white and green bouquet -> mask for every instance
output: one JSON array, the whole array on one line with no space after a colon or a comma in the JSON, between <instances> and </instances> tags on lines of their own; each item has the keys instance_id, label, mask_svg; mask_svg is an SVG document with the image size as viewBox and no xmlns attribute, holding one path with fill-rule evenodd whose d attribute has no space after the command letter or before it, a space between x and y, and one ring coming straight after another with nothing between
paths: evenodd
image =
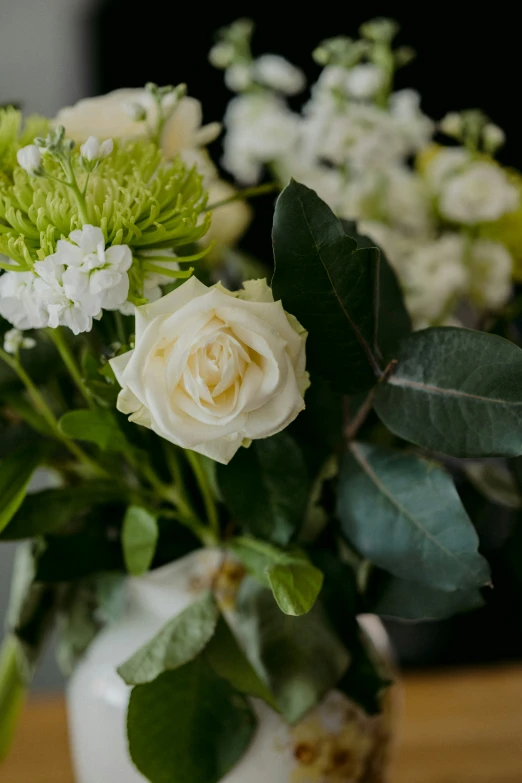
<instances>
[{"instance_id":1,"label":"white and green bouquet","mask_svg":"<svg viewBox=\"0 0 522 783\"><path fill-rule=\"evenodd\" d=\"M422 114L413 92L393 92L393 72L411 53L392 49L393 25L382 20L365 25L361 41L339 38L323 43L314 54L325 67L300 115L291 112L284 99L304 86L301 72L274 54L254 60L249 49L251 26L242 21L223 32L211 55L238 93L227 112L224 166L246 185L257 184L265 165L280 187L273 218L274 270L269 279L245 279L232 291L216 278L237 279L239 268L270 266L270 259L244 261L235 246L251 215L242 198L253 195L222 180L204 147L220 130L216 124L201 127L201 107L181 86L123 90L64 109L55 120L25 117L15 108L0 109L0 541L20 541L0 670L0 755L5 754L30 680L49 635L57 630L59 659L69 674L104 624L114 619L117 593L127 575L142 575L202 547L216 550L237 569L233 608L225 607L212 581L209 590L138 650L129 648L119 672L131 690L128 723L130 756L151 783L217 783L243 757L257 730L251 696L263 699L291 725L299 721L335 687L370 715L378 713L390 682L371 655L357 618L362 612L410 620L442 618L481 606L491 573L453 479L488 488L482 458L500 457L494 468L509 480L522 453L522 357L511 280L522 235L519 224L519 177L493 161L502 133L478 112L447 116L443 128L459 140L458 147L432 147L435 125Z\"/></svg>"}]
</instances>

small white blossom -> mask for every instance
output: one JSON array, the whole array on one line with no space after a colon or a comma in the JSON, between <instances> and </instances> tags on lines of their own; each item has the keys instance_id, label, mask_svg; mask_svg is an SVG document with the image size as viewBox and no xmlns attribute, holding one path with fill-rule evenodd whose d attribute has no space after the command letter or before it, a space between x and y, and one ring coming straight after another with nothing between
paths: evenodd
<instances>
[{"instance_id":1,"label":"small white blossom","mask_svg":"<svg viewBox=\"0 0 522 783\"><path fill-rule=\"evenodd\" d=\"M381 68L370 63L364 63L354 67L346 74L346 86L348 94L353 98L362 99L371 99L383 87L385 76Z\"/></svg>"},{"instance_id":2,"label":"small white blossom","mask_svg":"<svg viewBox=\"0 0 522 783\"><path fill-rule=\"evenodd\" d=\"M256 80L265 86L282 93L286 95L296 95L304 89L306 82L305 76L303 72L284 58L278 55L272 54L268 54L259 58L254 62L253 69L253 73Z\"/></svg>"},{"instance_id":3,"label":"small white blossom","mask_svg":"<svg viewBox=\"0 0 522 783\"><path fill-rule=\"evenodd\" d=\"M235 54L234 46L230 43L225 41L221 41L213 46L209 54L209 60L212 65L217 68L222 69L228 68L233 61Z\"/></svg>"},{"instance_id":4,"label":"small white blossom","mask_svg":"<svg viewBox=\"0 0 522 783\"><path fill-rule=\"evenodd\" d=\"M35 347L36 341L32 338L24 336L23 332L18 329L14 328L5 333L3 346L5 352L13 355L18 353L20 349L30 349Z\"/></svg>"},{"instance_id":5,"label":"small white blossom","mask_svg":"<svg viewBox=\"0 0 522 783\"><path fill-rule=\"evenodd\" d=\"M428 163L424 172L425 178L429 186L435 193L439 193L448 178L463 171L472 160L470 152L462 147L449 147L440 149Z\"/></svg>"},{"instance_id":6,"label":"small white blossom","mask_svg":"<svg viewBox=\"0 0 522 783\"><path fill-rule=\"evenodd\" d=\"M41 172L41 151L36 145L30 144L19 149L17 153L17 160L19 165L30 175L35 176Z\"/></svg>"},{"instance_id":7,"label":"small white blossom","mask_svg":"<svg viewBox=\"0 0 522 783\"><path fill-rule=\"evenodd\" d=\"M0 315L17 328L21 330L42 328L47 325L48 315L37 290L36 285L38 279L36 275L30 272L20 272L8 271L0 276Z\"/></svg>"},{"instance_id":8,"label":"small white blossom","mask_svg":"<svg viewBox=\"0 0 522 783\"><path fill-rule=\"evenodd\" d=\"M509 181L504 171L496 165L482 161L478 161L471 164L461 173L447 179L440 198L440 211L443 216L450 220L463 224L470 225L494 221L517 208L519 201L518 191Z\"/></svg>"},{"instance_id":9,"label":"small white blossom","mask_svg":"<svg viewBox=\"0 0 522 783\"><path fill-rule=\"evenodd\" d=\"M252 83L252 75L250 65L243 63L234 63L225 71L225 83L229 90L236 92L242 92L248 89Z\"/></svg>"},{"instance_id":10,"label":"small white blossom","mask_svg":"<svg viewBox=\"0 0 522 783\"><path fill-rule=\"evenodd\" d=\"M56 259L56 253L41 261L34 264L34 269L38 276L35 283L35 293L40 305L47 314L47 321L46 325L52 328L56 328L61 325L67 326L76 335L80 333L91 331L93 318L102 312L96 302L85 297L82 302L74 301L66 294L63 280L66 267L62 264L58 263Z\"/></svg>"},{"instance_id":11,"label":"small white blossom","mask_svg":"<svg viewBox=\"0 0 522 783\"><path fill-rule=\"evenodd\" d=\"M127 299L129 287L128 271L132 263L132 255L128 245L116 245L105 249L105 241L101 228L86 224L81 230L71 232L69 240L58 240L56 253L45 260L65 268L62 279L65 295L71 300L79 304L91 315L95 316L103 309L118 309Z\"/></svg>"},{"instance_id":12,"label":"small white blossom","mask_svg":"<svg viewBox=\"0 0 522 783\"><path fill-rule=\"evenodd\" d=\"M89 162L94 162L106 158L112 153L114 145L112 139L110 138L100 143L99 139L94 136L90 136L85 143L81 145L80 150L82 157Z\"/></svg>"},{"instance_id":13,"label":"small white blossom","mask_svg":"<svg viewBox=\"0 0 522 783\"><path fill-rule=\"evenodd\" d=\"M463 122L461 114L457 112L448 112L440 122L439 125L440 130L447 135L458 139L463 129Z\"/></svg>"},{"instance_id":14,"label":"small white blossom","mask_svg":"<svg viewBox=\"0 0 522 783\"><path fill-rule=\"evenodd\" d=\"M133 121L137 122L141 122L147 119L147 109L140 103L136 101L125 101L121 104L125 112Z\"/></svg>"},{"instance_id":15,"label":"small white blossom","mask_svg":"<svg viewBox=\"0 0 522 783\"><path fill-rule=\"evenodd\" d=\"M484 144L487 150L493 153L505 144L505 133L500 127L492 123L487 123L483 130L483 134Z\"/></svg>"},{"instance_id":16,"label":"small white blossom","mask_svg":"<svg viewBox=\"0 0 522 783\"><path fill-rule=\"evenodd\" d=\"M506 303L511 296L513 288L512 281L513 260L506 248L500 243L485 239L481 239L474 242L469 252L470 296L472 302L480 308L497 309Z\"/></svg>"}]
</instances>

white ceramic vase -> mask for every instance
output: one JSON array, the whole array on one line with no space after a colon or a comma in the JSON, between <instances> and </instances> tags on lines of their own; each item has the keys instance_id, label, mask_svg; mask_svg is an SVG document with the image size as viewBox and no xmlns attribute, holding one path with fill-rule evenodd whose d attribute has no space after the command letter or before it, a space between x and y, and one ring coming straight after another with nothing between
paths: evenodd
<instances>
[{"instance_id":1,"label":"white ceramic vase","mask_svg":"<svg viewBox=\"0 0 522 783\"><path fill-rule=\"evenodd\" d=\"M134 767L128 755L125 724L130 689L124 684L115 669L160 629L165 622L186 608L202 590L207 589L222 561L222 556L217 550L198 550L175 562L139 578L129 579L127 609L122 619L101 632L75 670L66 690L72 753L77 783L144 783L145 779ZM385 782L391 723L389 703L380 717L368 718L341 693L333 692L297 726L288 726L278 714L261 701L252 700L258 719L258 728L254 739L245 755L221 783L362 783L381 783ZM387 637L378 619L367 616L364 626L376 649L383 653L387 647Z\"/></svg>"}]
</instances>

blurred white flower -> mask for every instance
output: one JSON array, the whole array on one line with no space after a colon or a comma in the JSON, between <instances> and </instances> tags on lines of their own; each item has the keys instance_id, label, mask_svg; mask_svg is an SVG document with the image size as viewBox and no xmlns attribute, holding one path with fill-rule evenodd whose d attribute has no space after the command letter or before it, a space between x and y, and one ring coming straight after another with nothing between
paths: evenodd
<instances>
[{"instance_id":1,"label":"blurred white flower","mask_svg":"<svg viewBox=\"0 0 522 783\"><path fill-rule=\"evenodd\" d=\"M303 72L284 58L278 55L272 54L266 54L255 61L253 65L253 74L255 79L265 86L286 95L293 95L297 94L303 90L306 84L305 76Z\"/></svg>"},{"instance_id":2,"label":"blurred white flower","mask_svg":"<svg viewBox=\"0 0 522 783\"><path fill-rule=\"evenodd\" d=\"M463 122L462 115L457 112L448 112L442 119L439 124L440 130L447 135L458 139L463 129Z\"/></svg>"},{"instance_id":3,"label":"blurred white flower","mask_svg":"<svg viewBox=\"0 0 522 783\"><path fill-rule=\"evenodd\" d=\"M102 142L94 136L90 136L84 144L80 148L81 155L87 162L94 162L105 158L112 153L114 145L113 140L109 138Z\"/></svg>"},{"instance_id":4,"label":"blurred white flower","mask_svg":"<svg viewBox=\"0 0 522 783\"><path fill-rule=\"evenodd\" d=\"M274 161L283 156L295 145L297 138L299 119L291 113L282 100L269 93L239 95L229 103L225 117L225 122L228 132L225 140L223 164L238 180L244 183L253 183L259 178L264 163Z\"/></svg>"},{"instance_id":5,"label":"blurred white flower","mask_svg":"<svg viewBox=\"0 0 522 783\"><path fill-rule=\"evenodd\" d=\"M485 147L489 152L494 153L505 143L505 133L500 127L492 123L487 123L483 130L483 138Z\"/></svg>"},{"instance_id":6,"label":"blurred white flower","mask_svg":"<svg viewBox=\"0 0 522 783\"><path fill-rule=\"evenodd\" d=\"M505 214L516 209L519 202L519 192L509 181L503 170L496 165L482 161L472 162L463 172L450 177L446 180L441 193L439 209L442 215L452 221L469 225L497 220Z\"/></svg>"},{"instance_id":7,"label":"blurred white flower","mask_svg":"<svg viewBox=\"0 0 522 783\"><path fill-rule=\"evenodd\" d=\"M359 99L368 99L374 97L379 90L383 87L385 80L385 75L381 68L371 63L367 63L357 65L347 72L345 81L347 92L351 97Z\"/></svg>"},{"instance_id":8,"label":"blurred white flower","mask_svg":"<svg viewBox=\"0 0 522 783\"><path fill-rule=\"evenodd\" d=\"M5 352L13 355L18 353L20 349L31 349L35 347L36 342L33 338L25 337L22 331L16 328L14 328L5 332L3 347Z\"/></svg>"},{"instance_id":9,"label":"blurred white flower","mask_svg":"<svg viewBox=\"0 0 522 783\"><path fill-rule=\"evenodd\" d=\"M92 315L97 315L101 309L117 310L127 299L129 287L128 271L132 263L132 255L128 245L116 245L106 249L104 236L100 228L86 224L81 230L70 232L69 241L58 240L56 253L50 256L46 260L60 266L66 267L62 277L62 281L65 293L69 299L82 305Z\"/></svg>"},{"instance_id":10,"label":"blurred white flower","mask_svg":"<svg viewBox=\"0 0 522 783\"><path fill-rule=\"evenodd\" d=\"M428 163L424 172L424 176L429 186L435 193L439 193L445 182L449 177L463 170L472 160L471 153L463 147L451 147L447 148L440 148Z\"/></svg>"},{"instance_id":11,"label":"blurred white flower","mask_svg":"<svg viewBox=\"0 0 522 783\"><path fill-rule=\"evenodd\" d=\"M236 92L242 92L248 89L252 83L252 70L250 65L245 63L233 63L225 72L225 83L229 90Z\"/></svg>"},{"instance_id":12,"label":"blurred white flower","mask_svg":"<svg viewBox=\"0 0 522 783\"><path fill-rule=\"evenodd\" d=\"M470 281L470 297L473 303L479 308L496 309L505 304L511 296L513 288L512 283L513 259L505 247L500 243L485 239L479 239L472 244L468 258Z\"/></svg>"},{"instance_id":13,"label":"blurred white flower","mask_svg":"<svg viewBox=\"0 0 522 783\"><path fill-rule=\"evenodd\" d=\"M17 153L17 162L29 175L36 176L41 170L41 151L36 145L30 144L19 149Z\"/></svg>"}]
</instances>

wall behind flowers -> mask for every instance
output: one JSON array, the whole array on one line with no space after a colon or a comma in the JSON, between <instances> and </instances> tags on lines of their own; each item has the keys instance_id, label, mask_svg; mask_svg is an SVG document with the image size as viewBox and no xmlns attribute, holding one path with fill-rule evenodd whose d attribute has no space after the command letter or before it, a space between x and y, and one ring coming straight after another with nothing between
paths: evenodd
<instances>
[{"instance_id":1,"label":"wall behind flowers","mask_svg":"<svg viewBox=\"0 0 522 783\"><path fill-rule=\"evenodd\" d=\"M397 2L381 3L367 2L356 7L331 2L322 4L314 13L296 12L294 6L234 3L205 5L184 3L173 8L172 3L150 2L137 12L127 0L0 0L0 103L18 101L29 111L42 111L51 115L61 106L86 95L99 93L123 86L141 86L150 79L160 84L187 81L190 93L204 102L205 122L221 118L230 95L223 85L222 74L211 68L206 59L214 30L247 13L256 19L258 29L253 43L257 52L280 52L303 68L312 80L318 72L309 54L321 39L343 33L355 35L360 23L378 14L397 18L402 25L401 42L413 45L419 53L418 60L398 75L399 86L411 86L422 92L424 111L437 119L451 109L479 106L507 132L507 144L501 154L502 161L522 168L521 123L512 75L518 73L518 27L504 14L469 14L466 19L457 18L440 3L432 8ZM494 605L485 612L412 631L408 626L392 628L405 662L452 662L513 656L522 653L519 617L522 606L517 597L507 601L507 585L503 585L502 560L498 558ZM267 228L273 201L269 196L258 204L261 215L246 238L246 246L267 258L271 252ZM497 508L487 523L486 545L494 555L506 538L509 522ZM0 563L0 618L10 572L10 553L2 552ZM56 670L47 662L39 681L45 688L57 682ZM219 158L219 141L213 157Z\"/></svg>"}]
</instances>

